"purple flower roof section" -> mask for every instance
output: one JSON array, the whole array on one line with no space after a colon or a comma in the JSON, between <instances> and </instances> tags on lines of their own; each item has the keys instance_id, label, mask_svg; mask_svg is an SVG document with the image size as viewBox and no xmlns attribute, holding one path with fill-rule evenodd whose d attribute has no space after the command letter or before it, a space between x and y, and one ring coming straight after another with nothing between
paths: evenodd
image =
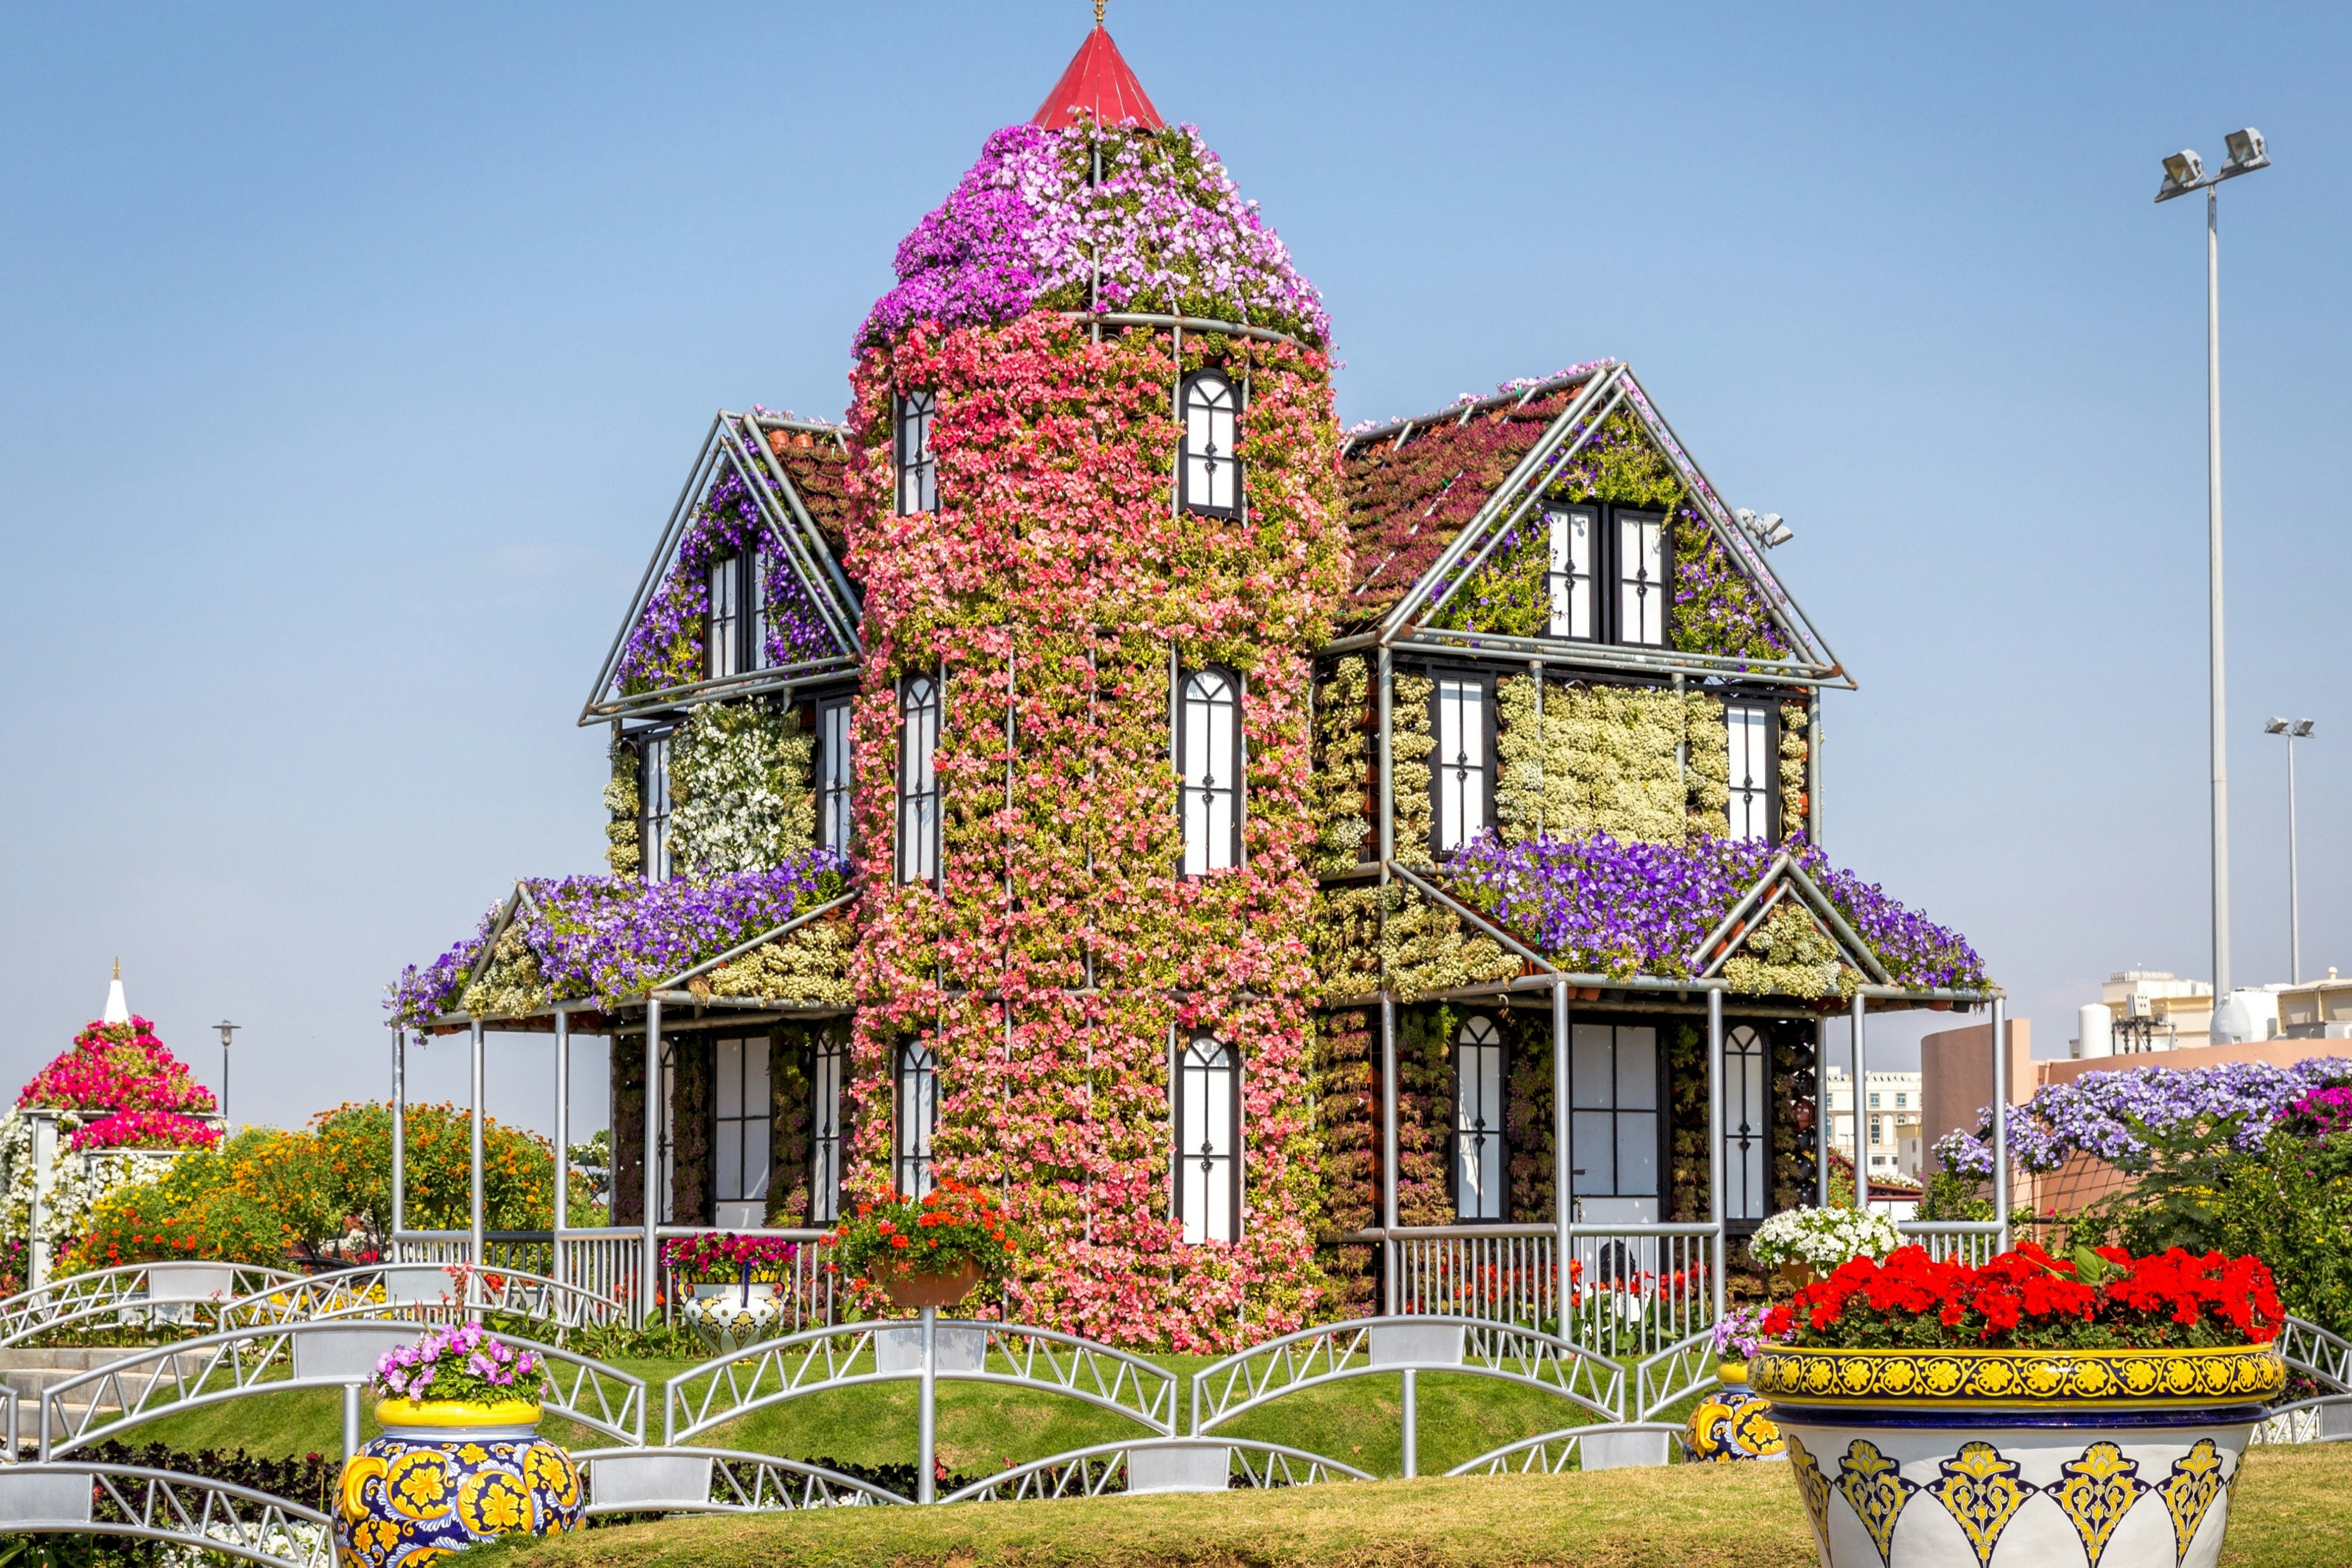
<instances>
[{"instance_id":1,"label":"purple flower roof section","mask_svg":"<svg viewBox=\"0 0 2352 1568\"><path fill-rule=\"evenodd\" d=\"M1801 842L1780 847L1760 841L1701 838L1683 845L1622 841L1601 832L1585 838L1539 837L1510 844L1486 834L1462 850L1444 874L1451 891L1572 972L1687 978L1691 953L1764 874L1782 847L1786 847L1899 984L1922 989L1974 988L1986 983L1981 959L1959 934L1928 921Z\"/></svg>"},{"instance_id":2,"label":"purple flower roof section","mask_svg":"<svg viewBox=\"0 0 2352 1568\"><path fill-rule=\"evenodd\" d=\"M1057 130L1023 123L995 132L952 193L901 242L895 262L899 284L878 301L859 332L859 346L886 342L925 321L948 329L1006 322L1036 308L1108 310L1183 314L1271 328L1323 345L1330 328L1319 295L1296 270L1286 249L1191 125L1162 129L1089 124ZM1100 181L1092 179L1096 149L1102 158Z\"/></svg>"},{"instance_id":3,"label":"purple flower roof section","mask_svg":"<svg viewBox=\"0 0 2352 1568\"><path fill-rule=\"evenodd\" d=\"M727 875L698 884L681 880L647 883L630 877L586 876L525 881L530 902L515 915L523 938L555 1000L604 1000L639 996L655 985L838 896L847 888L849 862L839 851L822 847L804 852L772 870ZM494 906L472 935L422 969L412 965L388 990L386 1007L400 1023L417 1025L456 1010L460 995L494 928L499 906Z\"/></svg>"},{"instance_id":4,"label":"purple flower roof section","mask_svg":"<svg viewBox=\"0 0 2352 1568\"><path fill-rule=\"evenodd\" d=\"M2257 1150L2274 1124L2319 1088L2352 1081L2352 1059L2318 1055L2284 1068L2263 1062L2235 1062L2184 1071L2158 1067L2085 1072L2071 1081L2044 1085L2011 1114L2009 1134L2012 1160L2028 1172L2055 1172L2076 1152L2129 1166L2149 1153L2141 1130L2162 1133L2185 1123L2239 1114L2244 1118L2231 1140L2242 1151ZM1974 1134L1956 1129L1935 1144L1944 1167L1984 1178L1992 1175L1990 1108L1981 1109Z\"/></svg>"},{"instance_id":5,"label":"purple flower roof section","mask_svg":"<svg viewBox=\"0 0 2352 1568\"><path fill-rule=\"evenodd\" d=\"M764 665L779 667L842 653L795 570L765 535L757 501L738 469L724 464L687 525L669 570L625 641L615 668L614 688L623 695L665 690L702 679L704 631L709 607L709 568L717 561L749 549L757 549L766 607ZM758 481L774 494L775 481L763 474Z\"/></svg>"}]
</instances>

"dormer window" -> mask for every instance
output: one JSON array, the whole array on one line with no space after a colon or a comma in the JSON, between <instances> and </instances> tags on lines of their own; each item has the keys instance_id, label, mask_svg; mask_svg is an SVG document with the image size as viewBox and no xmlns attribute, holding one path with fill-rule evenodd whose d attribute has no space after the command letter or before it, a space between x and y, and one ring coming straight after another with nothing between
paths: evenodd
<instances>
[{"instance_id":1,"label":"dormer window","mask_svg":"<svg viewBox=\"0 0 2352 1568\"><path fill-rule=\"evenodd\" d=\"M931 428L936 411L936 392L926 390L903 394L897 400L895 441L898 514L908 515L937 510L936 466L931 446Z\"/></svg>"},{"instance_id":2,"label":"dormer window","mask_svg":"<svg viewBox=\"0 0 2352 1568\"><path fill-rule=\"evenodd\" d=\"M1182 873L1196 877L1240 864L1243 752L1238 708L1240 676L1226 669L1210 668L1183 674L1174 741L1180 773L1179 807L1183 833Z\"/></svg>"},{"instance_id":3,"label":"dormer window","mask_svg":"<svg viewBox=\"0 0 2352 1568\"><path fill-rule=\"evenodd\" d=\"M669 782L670 738L665 735L643 739L639 742L641 817L640 821L641 876L646 882L670 881L673 872L669 843L670 796Z\"/></svg>"},{"instance_id":4,"label":"dormer window","mask_svg":"<svg viewBox=\"0 0 2352 1568\"><path fill-rule=\"evenodd\" d=\"M817 711L818 841L823 846L845 852L851 844L854 767L852 724L854 697L845 695L820 703Z\"/></svg>"},{"instance_id":5,"label":"dormer window","mask_svg":"<svg viewBox=\"0 0 2352 1568\"><path fill-rule=\"evenodd\" d=\"M760 589L757 552L746 550L710 563L706 576L709 599L705 641L705 678L714 680L748 672L761 667L760 645L763 636L764 597Z\"/></svg>"},{"instance_id":6,"label":"dormer window","mask_svg":"<svg viewBox=\"0 0 2352 1568\"><path fill-rule=\"evenodd\" d=\"M1663 515L1619 510L1616 514L1618 610L1616 643L1643 646L1663 646L1669 598L1665 562L1665 520Z\"/></svg>"},{"instance_id":7,"label":"dormer window","mask_svg":"<svg viewBox=\"0 0 2352 1568\"><path fill-rule=\"evenodd\" d=\"M1240 401L1237 390L1221 371L1208 370L1194 373L1182 383L1183 432L1180 457L1181 504L1192 513L1226 517L1239 514L1240 466L1235 449Z\"/></svg>"},{"instance_id":8,"label":"dormer window","mask_svg":"<svg viewBox=\"0 0 2352 1568\"><path fill-rule=\"evenodd\" d=\"M1600 528L1598 508L1589 507L1554 507L1546 512L1549 538L1549 632L1552 636L1590 641L1597 636L1595 555Z\"/></svg>"}]
</instances>

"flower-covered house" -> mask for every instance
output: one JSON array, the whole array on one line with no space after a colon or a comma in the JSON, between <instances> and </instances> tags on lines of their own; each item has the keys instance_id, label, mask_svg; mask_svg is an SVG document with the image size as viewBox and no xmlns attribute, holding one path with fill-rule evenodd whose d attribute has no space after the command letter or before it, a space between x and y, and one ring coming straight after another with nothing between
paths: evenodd
<instances>
[{"instance_id":1,"label":"flower-covered house","mask_svg":"<svg viewBox=\"0 0 2352 1568\"><path fill-rule=\"evenodd\" d=\"M858 1198L955 1176L1003 1191L1030 1245L1004 1309L1105 1338L1214 1346L1339 1313L1554 1303L1561 1275L1658 1267L1815 1190L1815 1061L1827 1016L1989 997L1969 946L1822 856L1820 694L1852 683L1767 562L1776 523L1728 510L1624 362L1599 361L1410 420L1342 432L1332 411L1330 329L1318 294L1193 128L1166 126L1099 26L1033 120L1005 129L898 250L898 282L857 329L848 413L839 424L755 410L714 420L581 716L609 739L608 873L519 883L469 939L393 988L401 1031L555 1028L612 1041L614 1222L645 1237L634 1268L650 1293L658 1227L816 1228ZM1614 1228L1613 1254L1576 1241Z\"/></svg>"}]
</instances>

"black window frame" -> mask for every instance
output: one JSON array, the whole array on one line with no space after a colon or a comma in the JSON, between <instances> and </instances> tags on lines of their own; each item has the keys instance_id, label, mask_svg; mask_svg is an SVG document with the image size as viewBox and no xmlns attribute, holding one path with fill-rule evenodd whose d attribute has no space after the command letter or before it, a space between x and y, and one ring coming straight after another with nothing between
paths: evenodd
<instances>
[{"instance_id":1,"label":"black window frame","mask_svg":"<svg viewBox=\"0 0 2352 1568\"><path fill-rule=\"evenodd\" d=\"M1548 502L1542 509L1547 569L1541 580L1539 609L1545 613L1545 640L1584 646L1617 646L1664 650L1673 647L1677 580L1675 551L1678 520L1675 510L1585 500ZM1590 581L1593 597L1591 635L1582 637L1549 629L1553 584L1562 574L1549 569L1551 517L1576 510L1590 511L1596 519ZM1633 643L1626 641L1622 608L1622 521L1627 519L1655 521L1660 528L1661 594L1660 637L1657 643Z\"/></svg>"},{"instance_id":2,"label":"black window frame","mask_svg":"<svg viewBox=\"0 0 2352 1568\"><path fill-rule=\"evenodd\" d=\"M943 671L921 671L901 675L896 689L898 743L894 783L896 831L895 860L896 881L901 885L920 883L935 887L941 885L943 846L941 828L943 797L936 765L937 752L945 729L945 679ZM928 682L931 693L928 706L932 716L929 748L921 760L929 779L929 789L909 789L908 775L914 765L913 731L910 723L909 697L916 681ZM910 831L909 814L927 804L929 820L919 839Z\"/></svg>"},{"instance_id":3,"label":"black window frame","mask_svg":"<svg viewBox=\"0 0 2352 1568\"><path fill-rule=\"evenodd\" d=\"M906 1040L898 1047L893 1072L892 1188L904 1197L921 1197L936 1186L936 1138L940 1105L940 1075L936 1052L929 1040ZM924 1079L929 1082L929 1113L917 1136L910 1141L909 1099L915 1092L914 1085Z\"/></svg>"},{"instance_id":4,"label":"black window frame","mask_svg":"<svg viewBox=\"0 0 2352 1568\"><path fill-rule=\"evenodd\" d=\"M672 800L669 785L670 746L676 732L675 725L635 731L630 737L638 756L638 784L639 881L649 884L676 879L677 870L669 849Z\"/></svg>"},{"instance_id":5,"label":"black window frame","mask_svg":"<svg viewBox=\"0 0 2352 1568\"><path fill-rule=\"evenodd\" d=\"M1194 515L1229 518L1241 517L1245 506L1243 465L1237 453L1244 411L1241 386L1222 370L1212 366L1185 375L1180 385L1179 417L1178 486L1181 509ZM1230 409L1222 413L1230 422L1232 449L1221 455L1215 449L1213 432L1206 452L1196 455L1192 445L1192 426L1196 390L1213 385L1223 390L1230 400ZM1229 470L1231 502L1223 506L1194 493L1193 469L1196 463L1204 467L1203 485L1213 495L1219 468ZM1207 417L1217 418L1219 411L1210 408Z\"/></svg>"},{"instance_id":6,"label":"black window frame","mask_svg":"<svg viewBox=\"0 0 2352 1568\"><path fill-rule=\"evenodd\" d=\"M1239 1244L1244 1239L1245 1164L1243 1136L1244 1126L1244 1095L1245 1085L1244 1054L1236 1042L1210 1030L1194 1030L1181 1035L1174 1062L1174 1090L1171 1105L1171 1213L1178 1224L1179 1245ZM1224 1159L1230 1166L1228 1220L1230 1236L1221 1239L1209 1235L1205 1216L1200 1242L1181 1241L1187 1215L1183 1201L1184 1185L1182 1166L1188 1156L1185 1140L1192 1130L1185 1114L1187 1072L1222 1071L1230 1077L1226 1126L1231 1146L1225 1155L1203 1155L1203 1160ZM1204 1042L1219 1047L1228 1059L1222 1068L1208 1063L1196 1068L1190 1063L1192 1051Z\"/></svg>"},{"instance_id":7,"label":"black window frame","mask_svg":"<svg viewBox=\"0 0 2352 1568\"><path fill-rule=\"evenodd\" d=\"M1511 1064L1510 1036L1500 1018L1482 1010L1465 1014L1449 1044L1454 1105L1448 1164L1456 1224L1502 1224L1510 1222L1508 1108L1510 1097L1509 1078ZM1496 1081L1497 1095L1493 1130L1476 1134L1481 1142L1490 1143L1495 1155L1495 1169L1500 1179L1496 1214L1481 1216L1466 1213L1463 1202L1465 1188L1463 1109L1462 1103L1465 1047L1481 1051L1494 1051L1496 1060ZM1492 1042L1468 1040L1465 1038L1475 1025L1484 1025L1493 1035Z\"/></svg>"},{"instance_id":8,"label":"black window frame","mask_svg":"<svg viewBox=\"0 0 2352 1568\"><path fill-rule=\"evenodd\" d=\"M855 801L855 692L845 692L816 699L813 727L815 743L814 772L816 785L816 836L819 845L847 852L853 846L856 833ZM837 737L834 715L839 715Z\"/></svg>"},{"instance_id":9,"label":"black window frame","mask_svg":"<svg viewBox=\"0 0 2352 1568\"><path fill-rule=\"evenodd\" d=\"M844 1093L848 1069L848 1045L829 1023L813 1030L809 1047L810 1129L809 1168L811 1195L808 1219L812 1225L832 1223L839 1219L845 1141L842 1126ZM826 1094L826 1063L832 1063L830 1096Z\"/></svg>"},{"instance_id":10,"label":"black window frame","mask_svg":"<svg viewBox=\"0 0 2352 1568\"><path fill-rule=\"evenodd\" d=\"M898 394L893 404L893 442L896 515L908 516L939 511L936 456L930 435L937 413L937 392L931 389L919 389ZM919 505L908 505L910 483Z\"/></svg>"},{"instance_id":11,"label":"black window frame","mask_svg":"<svg viewBox=\"0 0 2352 1568\"><path fill-rule=\"evenodd\" d=\"M705 578L706 609L703 642L703 676L707 681L752 674L764 667L764 637L767 609L760 553L754 545L709 562ZM713 575L725 572L731 593L731 612L724 618L728 628L722 638L719 629L719 605L711 593ZM732 668L720 670L719 653L722 644L730 653Z\"/></svg>"},{"instance_id":12,"label":"black window frame","mask_svg":"<svg viewBox=\"0 0 2352 1568\"><path fill-rule=\"evenodd\" d=\"M1774 1129L1775 1114L1772 1078L1775 1047L1774 1031L1761 1020L1744 1019L1727 1023L1725 1028L1724 1102L1721 1166L1727 1176L1724 1211L1726 1224L1751 1229L1773 1212ZM1738 1118L1735 1057L1747 1054L1735 1049L1734 1039L1744 1031L1754 1039L1759 1061L1760 1127L1744 1135L1732 1133ZM1733 1214L1729 1178L1735 1144L1743 1146L1750 1141L1759 1145L1759 1194L1754 1195L1758 1212L1746 1215Z\"/></svg>"},{"instance_id":13,"label":"black window frame","mask_svg":"<svg viewBox=\"0 0 2352 1568\"><path fill-rule=\"evenodd\" d=\"M1242 869L1246 802L1247 756L1243 711L1246 685L1242 674L1228 665L1215 664L1194 667L1179 666L1171 746L1178 779L1176 809L1180 833L1179 875L1192 880ZM1214 675L1225 681L1233 715L1232 745L1223 759L1212 759L1211 785L1202 792L1215 791L1214 768L1221 765L1231 769L1230 782L1220 792L1230 794L1232 806L1225 862L1196 872L1187 869L1192 849L1183 797L1190 785L1184 769L1193 704L1189 694L1192 682L1204 675Z\"/></svg>"},{"instance_id":14,"label":"black window frame","mask_svg":"<svg viewBox=\"0 0 2352 1568\"><path fill-rule=\"evenodd\" d=\"M709 1045L712 1091L709 1099L710 1178L709 1194L715 1223L717 1204L760 1202L763 1210L772 1202L778 1166L774 1145L773 1083L778 1042L772 1034L713 1037ZM748 1124L756 1122L766 1127L764 1167L758 1194L723 1194L720 1183L720 1150L731 1122L737 1140L739 1189L747 1184L740 1178L743 1168L741 1139ZM740 1068L737 1085L738 1114L731 1117L722 1114L720 1091L725 1047L731 1044L743 1048L739 1063L754 1045L765 1051L767 1095L755 1113L742 1095L744 1075Z\"/></svg>"},{"instance_id":15,"label":"black window frame","mask_svg":"<svg viewBox=\"0 0 2352 1568\"><path fill-rule=\"evenodd\" d=\"M1444 820L1441 752L1443 742L1442 701L1444 682L1472 682L1480 685L1481 731L1484 757L1481 765L1481 832L1492 832L1496 826L1496 786L1497 728L1495 673L1482 667L1465 665L1433 665L1418 673L1432 681L1428 712L1431 746L1429 756L1431 822L1428 850L1433 859L1452 856L1462 846L1443 844ZM1457 752L1456 772L1462 771Z\"/></svg>"},{"instance_id":16,"label":"black window frame","mask_svg":"<svg viewBox=\"0 0 2352 1568\"><path fill-rule=\"evenodd\" d=\"M1766 831L1761 837L1764 842L1777 846L1783 839L1781 818L1782 804L1779 766L1781 727L1778 696L1733 692L1723 698L1727 732L1727 786L1734 797L1748 791L1730 777L1730 764L1738 759L1730 754L1731 708L1760 712L1764 717L1765 776L1762 790ZM1727 801L1727 836L1731 836L1730 805Z\"/></svg>"},{"instance_id":17,"label":"black window frame","mask_svg":"<svg viewBox=\"0 0 2352 1568\"><path fill-rule=\"evenodd\" d=\"M1580 1166L1569 1166L1570 1204L1585 1197L1610 1198L1654 1198L1659 1205L1662 1218L1670 1210L1673 1188L1670 1044L1659 1018L1636 1015L1575 1016L1570 1040L1570 1158L1575 1158L1575 1118L1578 1113L1607 1113L1614 1118L1645 1114L1655 1118L1654 1166L1656 1188L1651 1193L1580 1193L1575 1189L1576 1178L1587 1174ZM1649 1111L1622 1109L1612 1103L1619 1093L1616 1062L1616 1030L1643 1028L1654 1030L1654 1072L1652 1092L1654 1101ZM1611 1028L1612 1104L1603 1107L1579 1103L1573 1066L1573 1029L1587 1026ZM1618 1171L1622 1163L1618 1153L1622 1121L1612 1121L1612 1188L1618 1186Z\"/></svg>"}]
</instances>

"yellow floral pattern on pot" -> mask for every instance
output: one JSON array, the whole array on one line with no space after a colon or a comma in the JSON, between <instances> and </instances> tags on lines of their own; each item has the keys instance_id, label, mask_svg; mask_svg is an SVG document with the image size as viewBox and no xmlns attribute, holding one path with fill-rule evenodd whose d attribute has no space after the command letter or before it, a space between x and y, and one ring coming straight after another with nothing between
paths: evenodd
<instances>
[{"instance_id":1,"label":"yellow floral pattern on pot","mask_svg":"<svg viewBox=\"0 0 2352 1568\"><path fill-rule=\"evenodd\" d=\"M446 1439L386 1435L369 1443L345 1465L337 1489L334 1529L341 1559L365 1568L421 1568L447 1552L504 1536L566 1531L580 1528L584 1502L578 1472L564 1449L537 1436L508 1437L453 1429Z\"/></svg>"},{"instance_id":2,"label":"yellow floral pattern on pot","mask_svg":"<svg viewBox=\"0 0 2352 1568\"><path fill-rule=\"evenodd\" d=\"M1808 1517L1825 1555L1828 1551L1828 1500L1832 1486L1813 1457L1795 1434L1786 1434L1784 1441Z\"/></svg>"},{"instance_id":3,"label":"yellow floral pattern on pot","mask_svg":"<svg viewBox=\"0 0 2352 1568\"><path fill-rule=\"evenodd\" d=\"M2185 1458L2173 1462L2170 1478L2158 1489L2170 1515L2175 1534L2177 1560L2185 1559L2203 1518L2224 1486L2222 1457L2212 1439L2200 1439Z\"/></svg>"},{"instance_id":4,"label":"yellow floral pattern on pot","mask_svg":"<svg viewBox=\"0 0 2352 1568\"><path fill-rule=\"evenodd\" d=\"M1870 1536L1883 1564L1889 1562L1892 1538L1905 1504L1919 1486L1901 1477L1895 1460L1881 1453L1870 1440L1853 1439L1841 1463L1838 1488Z\"/></svg>"},{"instance_id":5,"label":"yellow floral pattern on pot","mask_svg":"<svg viewBox=\"0 0 2352 1568\"><path fill-rule=\"evenodd\" d=\"M2162 1406L2201 1403L2254 1403L2269 1400L2284 1386L2285 1365L2270 1344L2182 1350L2015 1351L1880 1351L1775 1346L1763 1350L1751 1364L1750 1384L1758 1393L1791 1401L1830 1404L1892 1399L1964 1405L2036 1402Z\"/></svg>"},{"instance_id":6,"label":"yellow floral pattern on pot","mask_svg":"<svg viewBox=\"0 0 2352 1568\"><path fill-rule=\"evenodd\" d=\"M2002 1531L2037 1489L2018 1479L2021 1467L2003 1457L1990 1442L1972 1441L1963 1444L1956 1457L1940 1462L1942 1479L1925 1490L1942 1503L1966 1536L1981 1567L1989 1565Z\"/></svg>"},{"instance_id":7,"label":"yellow floral pattern on pot","mask_svg":"<svg viewBox=\"0 0 2352 1568\"><path fill-rule=\"evenodd\" d=\"M2151 1488L2137 1478L2138 1462L2126 1458L2116 1442L2102 1441L2092 1444L2080 1458L2060 1467L2064 1479L2046 1489L2075 1529L2084 1547L2087 1568L2097 1568L2110 1536L2133 1504Z\"/></svg>"}]
</instances>

